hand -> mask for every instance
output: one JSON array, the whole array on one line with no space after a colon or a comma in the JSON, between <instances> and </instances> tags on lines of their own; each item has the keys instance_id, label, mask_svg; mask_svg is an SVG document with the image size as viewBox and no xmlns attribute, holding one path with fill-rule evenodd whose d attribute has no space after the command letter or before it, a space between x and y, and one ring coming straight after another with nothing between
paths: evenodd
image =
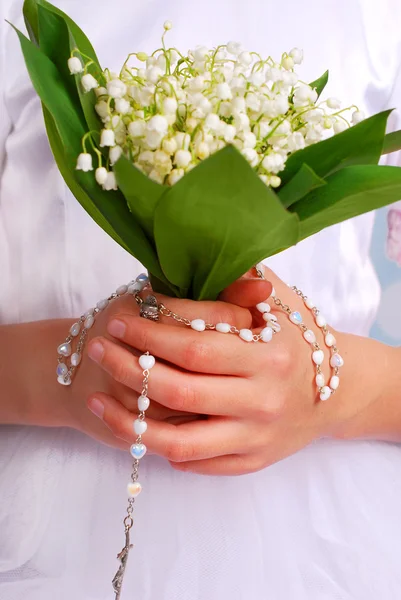
<instances>
[{"instance_id":1,"label":"hand","mask_svg":"<svg viewBox=\"0 0 401 600\"><path fill-rule=\"evenodd\" d=\"M311 350L298 328L291 323L283 312L272 308L283 329L269 344L248 344L232 335L225 335L212 331L200 333L165 323L155 323L121 314L109 324L109 332L126 344L133 346L141 352L148 351L159 359L150 373L149 395L152 399L172 409L207 415L207 419L176 425L147 419L148 427L144 440L150 450L167 458L176 469L208 474L235 475L259 470L295 452L316 439L333 432L375 398L377 387L373 386L369 395L361 394L352 402L342 391L343 387L352 397L356 387L349 374L338 392L326 403L316 401L315 371L311 359ZM117 344L107 339L96 339L99 354L89 353L109 373L119 381L139 392L142 384L142 372L136 360ZM224 308L232 314L208 319L209 306L175 299L173 310L187 317L201 317L210 322L227 321L240 328L261 325L252 318L251 312L228 305ZM124 406L108 396L96 394L97 399L103 403L105 421L117 437L132 442L135 437L132 426L135 416ZM306 324L318 332L311 315L297 296L270 271L267 276L273 283L279 296L295 310L300 310ZM347 358L350 336L335 333L342 354ZM233 299L236 291L226 290L224 297ZM324 349L323 337L320 333L319 344ZM165 301L169 308L172 301Z\"/></svg>"}]
</instances>

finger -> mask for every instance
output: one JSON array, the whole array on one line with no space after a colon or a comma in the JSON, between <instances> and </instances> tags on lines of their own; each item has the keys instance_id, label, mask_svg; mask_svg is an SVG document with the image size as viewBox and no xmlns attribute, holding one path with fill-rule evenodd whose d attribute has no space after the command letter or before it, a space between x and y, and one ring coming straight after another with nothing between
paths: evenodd
<instances>
[{"instance_id":1,"label":"finger","mask_svg":"<svg viewBox=\"0 0 401 600\"><path fill-rule=\"evenodd\" d=\"M203 414L227 416L242 416L254 414L261 416L262 411L266 412L266 407L260 408L256 386L256 382L243 378L235 377L192 374L178 370L158 360L152 370L149 382L149 394L150 398L160 404L179 413L187 412L197 414ZM132 355L129 350L105 338L94 338L88 345L88 355L96 362L119 383L141 393L143 382L143 371L139 364L137 357ZM128 408L135 408L131 404Z\"/></svg>"},{"instance_id":2,"label":"finger","mask_svg":"<svg viewBox=\"0 0 401 600\"><path fill-rule=\"evenodd\" d=\"M176 470L214 476L234 476L252 473L262 469L263 465L259 459L254 459L247 455L242 455L235 454L196 461L189 461L180 463L170 462L171 466Z\"/></svg>"},{"instance_id":3,"label":"finger","mask_svg":"<svg viewBox=\"0 0 401 600\"><path fill-rule=\"evenodd\" d=\"M264 301L271 296L272 284L268 281L263 280L259 278L241 278L233 283L222 292L219 297L222 300L233 305L251 308Z\"/></svg>"},{"instance_id":4,"label":"finger","mask_svg":"<svg viewBox=\"0 0 401 600\"><path fill-rule=\"evenodd\" d=\"M263 356L260 345L253 343L246 344L241 340L229 333L225 334L212 331L201 332L190 329L182 329L130 315L119 314L110 321L107 327L108 333L127 344L144 352L148 351L154 355L173 364L192 372L214 374L244 376L250 376L254 374L261 362Z\"/></svg>"},{"instance_id":5,"label":"finger","mask_svg":"<svg viewBox=\"0 0 401 600\"><path fill-rule=\"evenodd\" d=\"M146 419L147 429L142 436L143 442L150 451L163 457L175 463L200 460L231 454L240 447L246 451L248 436L246 429L240 422L226 419L213 419L202 421L195 421L178 425ZM88 408L101 419L114 434L118 438L123 440L130 444L134 443L137 438L134 428L136 417L114 398L102 393L96 393L88 398Z\"/></svg>"}]
</instances>

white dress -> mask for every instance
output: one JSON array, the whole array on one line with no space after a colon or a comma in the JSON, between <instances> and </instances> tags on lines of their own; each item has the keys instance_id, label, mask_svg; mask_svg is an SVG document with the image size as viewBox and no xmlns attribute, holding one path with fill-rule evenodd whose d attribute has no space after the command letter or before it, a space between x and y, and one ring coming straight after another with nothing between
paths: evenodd
<instances>
[{"instance_id":1,"label":"white dress","mask_svg":"<svg viewBox=\"0 0 401 600\"><path fill-rule=\"evenodd\" d=\"M396 600L401 597L401 448L395 444L322 440L266 470L238 478L200 476L173 471L167 462L157 457L146 457L140 467L144 491L135 507L134 543L123 592L123 600ZM0 428L0 600L107 600L114 597L109 583L118 565L114 557L122 545L122 520L126 505L126 483L132 461L127 454L101 445L74 430L10 426ZM38 100L26 74L16 36L4 21L4 17L23 27L20 15L22 1L4 0L1 6L1 137L2 171L0 209L0 323L16 322L76 315L140 271L140 265L121 249L94 224L65 187L49 151ZM117 67L129 51L156 49L165 18L174 21L171 42L186 49L200 43L211 45L237 38L248 48L279 56L297 45L305 50L304 80L313 80L329 66L332 76L329 93L372 113L401 103L400 82L395 83L401 57L399 34L401 8L397 0L384 0L380 3L354 0L290 0L284 4L268 0L183 2L114 0L106 5L96 0L59 0L58 4L82 25L98 50L102 64ZM373 218L371 214L330 229L269 261L283 279L299 285L321 306L334 327L367 335L379 300L379 287L368 256Z\"/></svg>"}]
</instances>

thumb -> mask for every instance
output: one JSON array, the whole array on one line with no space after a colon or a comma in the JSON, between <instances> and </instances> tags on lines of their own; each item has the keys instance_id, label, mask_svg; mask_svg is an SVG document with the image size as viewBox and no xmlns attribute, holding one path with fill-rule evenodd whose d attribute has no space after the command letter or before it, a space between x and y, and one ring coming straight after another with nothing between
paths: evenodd
<instances>
[{"instance_id":1,"label":"thumb","mask_svg":"<svg viewBox=\"0 0 401 600\"><path fill-rule=\"evenodd\" d=\"M257 278L249 271L247 274L230 285L220 294L219 299L221 300L241 307L250 308L270 297L273 285L268 281Z\"/></svg>"}]
</instances>

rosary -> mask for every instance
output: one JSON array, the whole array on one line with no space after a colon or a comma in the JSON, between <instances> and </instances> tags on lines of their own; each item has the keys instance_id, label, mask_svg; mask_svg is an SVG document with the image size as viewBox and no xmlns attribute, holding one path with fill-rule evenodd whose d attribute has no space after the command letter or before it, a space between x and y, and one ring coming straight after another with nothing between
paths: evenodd
<instances>
[{"instance_id":1,"label":"rosary","mask_svg":"<svg viewBox=\"0 0 401 600\"><path fill-rule=\"evenodd\" d=\"M312 350L311 357L316 372L315 379L319 399L326 402L339 386L339 369L345 364L337 349L335 337L328 329L326 320L310 299L294 286L289 288L302 299L306 308L312 312L316 325L323 331L325 344L330 352L330 364L332 371L329 382L326 383L322 368L325 356L317 341L314 331L306 326L299 311L294 311L277 297L273 287L270 298L256 306L266 324L257 335L250 329L239 329L228 323L209 324L199 317L191 320L181 316L170 310L151 293L149 278L146 274L141 274L127 285L119 286L111 296L98 302L95 307L83 314L78 321L71 326L69 334L63 343L58 346L57 381L63 385L71 385L74 374L81 361L82 353L89 331L94 323L96 316L108 306L110 302L126 294L131 294L139 307L141 317L157 322L162 317L169 318L198 332L211 330L226 334L236 335L244 341L250 343L268 343L282 330L277 318L271 311L272 307L270 303L286 314L290 322L299 328L305 340ZM147 352L139 357L139 364L143 372L143 381L141 394L138 398L138 414L133 423L133 429L137 437L130 450L133 461L131 476L127 486L128 500L127 513L123 521L125 536L125 545L117 556L119 567L112 581L112 585L116 600L121 598L122 586L130 549L133 547L130 541L130 533L133 523L134 501L143 489L139 481L139 465L147 450L141 438L147 429L146 412L149 407L148 388L150 372L157 362L153 356ZM255 268L258 276L264 280L262 264L258 264ZM76 348L73 353L73 340L77 340ZM140 296L145 292L145 297Z\"/></svg>"}]
</instances>

